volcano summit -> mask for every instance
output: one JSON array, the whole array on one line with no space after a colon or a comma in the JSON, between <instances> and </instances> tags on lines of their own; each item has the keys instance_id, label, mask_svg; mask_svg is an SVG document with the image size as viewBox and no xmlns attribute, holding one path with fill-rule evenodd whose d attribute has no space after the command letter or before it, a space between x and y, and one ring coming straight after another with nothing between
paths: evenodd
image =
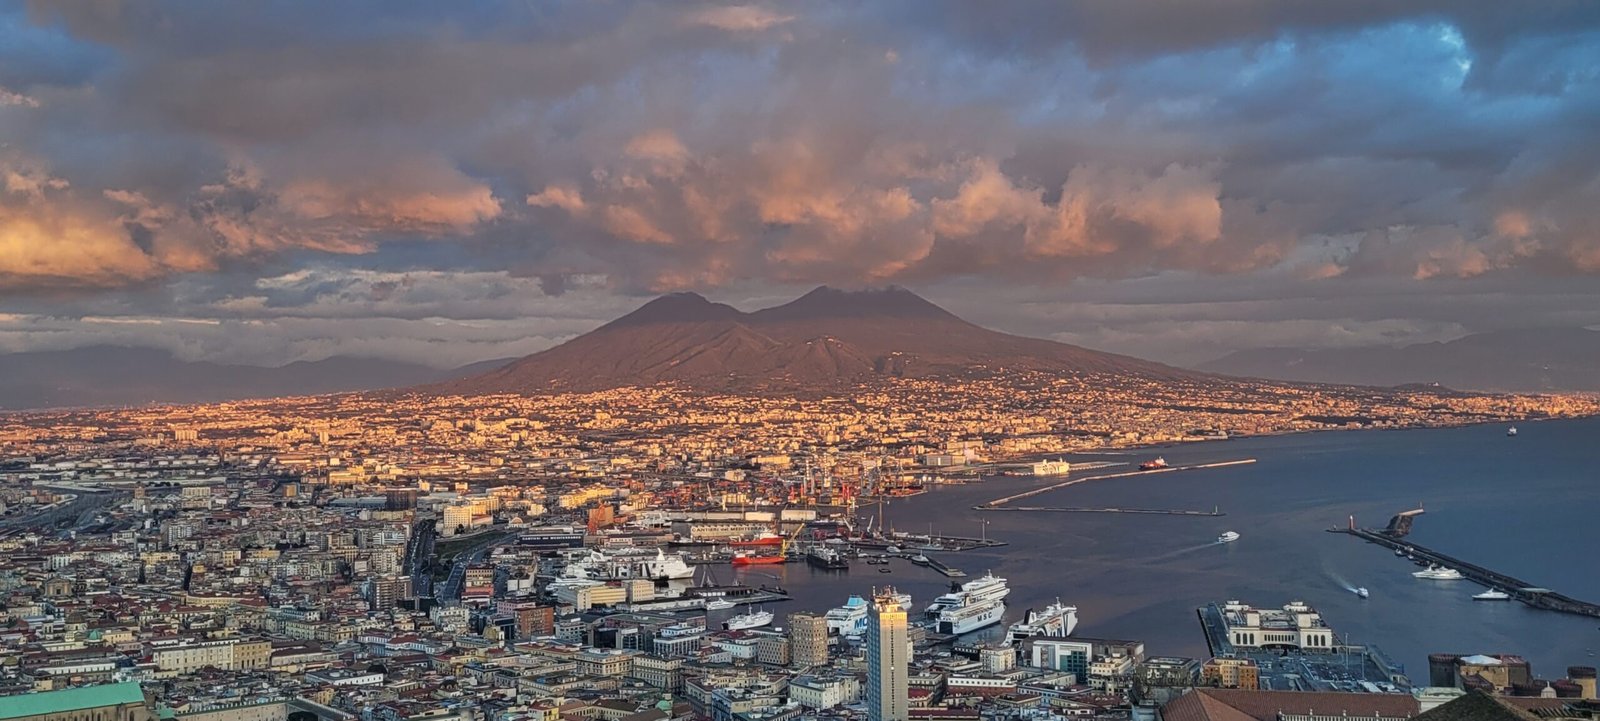
<instances>
[{"instance_id":1,"label":"volcano summit","mask_svg":"<svg viewBox=\"0 0 1600 721\"><path fill-rule=\"evenodd\" d=\"M856 292L820 287L789 303L748 313L689 292L659 296L633 312L553 348L514 361L494 371L433 387L438 392L463 395L586 391L669 382L711 390L780 391L854 384L889 377L922 378L967 378L1022 371L1062 374L1109 374L1153 380L1203 379L1208 376L1152 362L1041 339L1004 334L972 324L901 287Z\"/></svg>"}]
</instances>

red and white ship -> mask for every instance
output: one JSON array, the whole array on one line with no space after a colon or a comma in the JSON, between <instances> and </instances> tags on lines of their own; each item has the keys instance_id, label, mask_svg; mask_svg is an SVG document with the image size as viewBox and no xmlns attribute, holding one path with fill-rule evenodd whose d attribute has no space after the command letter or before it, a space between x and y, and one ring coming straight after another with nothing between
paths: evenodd
<instances>
[{"instance_id":1,"label":"red and white ship","mask_svg":"<svg viewBox=\"0 0 1600 721\"><path fill-rule=\"evenodd\" d=\"M769 532L762 532L752 536L744 538L731 540L728 545L735 547L747 547L778 546L783 544L784 539L779 535Z\"/></svg>"},{"instance_id":2,"label":"red and white ship","mask_svg":"<svg viewBox=\"0 0 1600 721\"><path fill-rule=\"evenodd\" d=\"M1150 461L1140 464L1139 469L1142 470L1157 470L1170 467L1163 457L1158 457Z\"/></svg>"}]
</instances>

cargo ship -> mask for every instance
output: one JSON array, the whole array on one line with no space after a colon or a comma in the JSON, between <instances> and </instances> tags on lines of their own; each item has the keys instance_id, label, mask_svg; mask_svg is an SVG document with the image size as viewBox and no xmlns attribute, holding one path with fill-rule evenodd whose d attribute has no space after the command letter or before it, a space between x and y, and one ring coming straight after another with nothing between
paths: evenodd
<instances>
[{"instance_id":1,"label":"cargo ship","mask_svg":"<svg viewBox=\"0 0 1600 721\"><path fill-rule=\"evenodd\" d=\"M731 562L733 566L766 565L781 564L787 562L787 556L783 553L768 554L752 551L738 551L732 557Z\"/></svg>"},{"instance_id":2,"label":"cargo ship","mask_svg":"<svg viewBox=\"0 0 1600 721\"><path fill-rule=\"evenodd\" d=\"M819 546L811 549L807 555L807 561L811 566L827 570L848 570L850 566L849 561L844 554L835 549L824 546Z\"/></svg>"},{"instance_id":3,"label":"cargo ship","mask_svg":"<svg viewBox=\"0 0 1600 721\"><path fill-rule=\"evenodd\" d=\"M1170 467L1163 457L1157 457L1149 461L1143 463L1139 465L1139 469L1146 471L1163 469Z\"/></svg>"},{"instance_id":4,"label":"cargo ship","mask_svg":"<svg viewBox=\"0 0 1600 721\"><path fill-rule=\"evenodd\" d=\"M1008 631L1008 637L1011 642L1016 643L1033 636L1061 637L1070 636L1077 624L1076 607L1062 605L1059 599L1041 611L1029 609L1023 619L1011 625Z\"/></svg>"}]
</instances>

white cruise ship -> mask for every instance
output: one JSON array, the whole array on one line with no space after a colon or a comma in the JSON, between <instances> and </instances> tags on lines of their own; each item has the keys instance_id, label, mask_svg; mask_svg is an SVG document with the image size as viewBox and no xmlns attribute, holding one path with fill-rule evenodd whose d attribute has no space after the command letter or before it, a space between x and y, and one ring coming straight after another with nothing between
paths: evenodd
<instances>
[{"instance_id":1,"label":"white cruise ship","mask_svg":"<svg viewBox=\"0 0 1600 721\"><path fill-rule=\"evenodd\" d=\"M679 580L692 578L694 574L693 568L686 562L681 554L667 554L658 548L655 559L643 561L640 565L648 578L657 579Z\"/></svg>"},{"instance_id":2,"label":"white cruise ship","mask_svg":"<svg viewBox=\"0 0 1600 721\"><path fill-rule=\"evenodd\" d=\"M843 606L831 609L825 613L826 623L830 634L852 639L861 637L865 633L870 605L864 598L858 595L851 595ZM912 600L911 594L898 593L894 595L903 608L909 608Z\"/></svg>"},{"instance_id":3,"label":"white cruise ship","mask_svg":"<svg viewBox=\"0 0 1600 721\"><path fill-rule=\"evenodd\" d=\"M1014 643L1035 636L1060 637L1070 636L1077 624L1076 607L1063 605L1059 599L1041 611L1029 609L1023 619L1009 626L1008 637Z\"/></svg>"},{"instance_id":4,"label":"white cruise ship","mask_svg":"<svg viewBox=\"0 0 1600 721\"><path fill-rule=\"evenodd\" d=\"M868 612L868 605L864 598L858 595L851 595L843 606L831 609L825 613L825 618L829 633L843 637L854 638L861 636L865 631Z\"/></svg>"},{"instance_id":5,"label":"white cruise ship","mask_svg":"<svg viewBox=\"0 0 1600 721\"><path fill-rule=\"evenodd\" d=\"M972 600L968 603L947 608L940 612L935 623L935 631L944 634L960 635L999 623L1002 619L1005 609L1004 600L993 599L982 601Z\"/></svg>"},{"instance_id":6,"label":"white cruise ship","mask_svg":"<svg viewBox=\"0 0 1600 721\"><path fill-rule=\"evenodd\" d=\"M983 576L959 585L952 584L952 591L936 598L926 609L927 616L936 617L946 610L954 607L971 605L988 601L1002 601L1009 593L1009 589L1004 578L995 577L990 571Z\"/></svg>"},{"instance_id":7,"label":"white cruise ship","mask_svg":"<svg viewBox=\"0 0 1600 721\"><path fill-rule=\"evenodd\" d=\"M746 614L737 615L728 619L724 624L725 630L742 630L761 627L769 625L774 617L772 613L763 610L759 610Z\"/></svg>"}]
</instances>

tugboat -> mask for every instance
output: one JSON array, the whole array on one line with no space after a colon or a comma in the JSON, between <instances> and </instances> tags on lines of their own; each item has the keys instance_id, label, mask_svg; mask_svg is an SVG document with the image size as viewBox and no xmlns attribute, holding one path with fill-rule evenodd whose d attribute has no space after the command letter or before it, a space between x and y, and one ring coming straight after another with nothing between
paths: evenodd
<instances>
[{"instance_id":1,"label":"tugboat","mask_svg":"<svg viewBox=\"0 0 1600 721\"><path fill-rule=\"evenodd\" d=\"M1170 467L1163 457L1157 457L1139 465L1139 470L1146 471L1157 470Z\"/></svg>"}]
</instances>

